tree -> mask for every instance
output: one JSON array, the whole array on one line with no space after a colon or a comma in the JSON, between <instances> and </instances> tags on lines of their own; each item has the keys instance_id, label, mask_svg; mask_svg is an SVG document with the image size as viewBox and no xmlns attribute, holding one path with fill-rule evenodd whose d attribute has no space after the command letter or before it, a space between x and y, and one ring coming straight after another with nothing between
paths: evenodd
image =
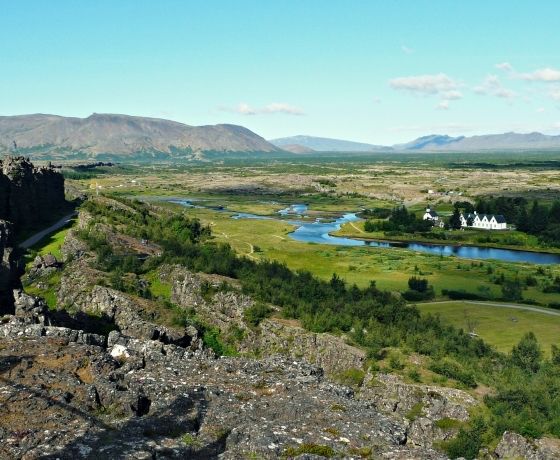
<instances>
[{"instance_id":1,"label":"tree","mask_svg":"<svg viewBox=\"0 0 560 460\"><path fill-rule=\"evenodd\" d=\"M523 206L519 209L517 218L516 223L517 230L524 232L526 232L530 230L530 224L529 215L525 206Z\"/></svg>"},{"instance_id":2,"label":"tree","mask_svg":"<svg viewBox=\"0 0 560 460\"><path fill-rule=\"evenodd\" d=\"M539 235L546 227L548 222L548 214L546 209L540 205L539 205L537 201L534 201L531 209L530 216L530 229L531 233Z\"/></svg>"},{"instance_id":3,"label":"tree","mask_svg":"<svg viewBox=\"0 0 560 460\"><path fill-rule=\"evenodd\" d=\"M529 332L525 334L517 345L513 347L511 354L512 363L516 366L531 373L535 373L539 370L542 358L542 351L533 332Z\"/></svg>"},{"instance_id":4,"label":"tree","mask_svg":"<svg viewBox=\"0 0 560 460\"><path fill-rule=\"evenodd\" d=\"M521 283L517 280L507 280L502 283L502 295L504 300L513 301L522 300L522 288Z\"/></svg>"},{"instance_id":5,"label":"tree","mask_svg":"<svg viewBox=\"0 0 560 460\"><path fill-rule=\"evenodd\" d=\"M551 360L554 365L560 365L560 349L557 345L553 344L551 346Z\"/></svg>"},{"instance_id":6,"label":"tree","mask_svg":"<svg viewBox=\"0 0 560 460\"><path fill-rule=\"evenodd\" d=\"M554 201L550 209L549 214L549 222L552 223L560 224L560 201Z\"/></svg>"},{"instance_id":7,"label":"tree","mask_svg":"<svg viewBox=\"0 0 560 460\"><path fill-rule=\"evenodd\" d=\"M458 208L455 208L449 222L451 229L455 229L456 230L461 228L461 223L460 212Z\"/></svg>"},{"instance_id":8,"label":"tree","mask_svg":"<svg viewBox=\"0 0 560 460\"><path fill-rule=\"evenodd\" d=\"M411 290L414 290L420 292L426 292L428 288L428 280L415 277L411 277L408 281L408 285Z\"/></svg>"}]
</instances>

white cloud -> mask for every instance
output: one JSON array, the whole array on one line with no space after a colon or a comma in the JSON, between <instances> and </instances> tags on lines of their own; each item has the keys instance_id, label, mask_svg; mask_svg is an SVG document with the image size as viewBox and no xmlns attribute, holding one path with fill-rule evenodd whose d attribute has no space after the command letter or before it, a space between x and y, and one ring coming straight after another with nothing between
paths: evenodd
<instances>
[{"instance_id":1,"label":"white cloud","mask_svg":"<svg viewBox=\"0 0 560 460\"><path fill-rule=\"evenodd\" d=\"M373 103L376 104L380 104L381 102L381 98L377 97L376 95L373 99Z\"/></svg>"},{"instance_id":2,"label":"white cloud","mask_svg":"<svg viewBox=\"0 0 560 460\"><path fill-rule=\"evenodd\" d=\"M442 93L442 95L443 99L448 101L453 100L458 100L463 98L463 94L461 92L454 90L452 91L450 91Z\"/></svg>"},{"instance_id":3,"label":"white cloud","mask_svg":"<svg viewBox=\"0 0 560 460\"><path fill-rule=\"evenodd\" d=\"M409 91L415 93L432 95L455 90L461 85L443 73L432 75L423 75L403 77L394 78L388 82L393 89Z\"/></svg>"},{"instance_id":4,"label":"white cloud","mask_svg":"<svg viewBox=\"0 0 560 460\"><path fill-rule=\"evenodd\" d=\"M272 103L265 106L262 110L261 108L261 113L267 113L271 114L280 113L294 115L303 115L304 113L302 109L298 107L289 104L283 103Z\"/></svg>"},{"instance_id":5,"label":"white cloud","mask_svg":"<svg viewBox=\"0 0 560 460\"><path fill-rule=\"evenodd\" d=\"M529 81L552 82L560 82L560 70L549 68L544 68L542 69L538 69L532 72L528 73L524 73L518 74L518 78Z\"/></svg>"},{"instance_id":6,"label":"white cloud","mask_svg":"<svg viewBox=\"0 0 560 460\"><path fill-rule=\"evenodd\" d=\"M255 109L251 108L248 104L244 103L240 103L237 108L236 110L232 110L240 114L247 115L254 115L257 113Z\"/></svg>"},{"instance_id":7,"label":"white cloud","mask_svg":"<svg viewBox=\"0 0 560 460\"><path fill-rule=\"evenodd\" d=\"M555 123L550 127L553 129L560 129L560 121Z\"/></svg>"},{"instance_id":8,"label":"white cloud","mask_svg":"<svg viewBox=\"0 0 560 460\"><path fill-rule=\"evenodd\" d=\"M503 87L501 82L498 76L494 75L487 75L486 77L480 85L474 87L473 90L475 93L483 95L491 95L496 97L508 99L512 99L516 96L515 92L509 89Z\"/></svg>"},{"instance_id":9,"label":"white cloud","mask_svg":"<svg viewBox=\"0 0 560 460\"><path fill-rule=\"evenodd\" d=\"M516 93L512 90L505 88L498 88L494 93L495 96L500 98L511 99L515 97Z\"/></svg>"},{"instance_id":10,"label":"white cloud","mask_svg":"<svg viewBox=\"0 0 560 460\"><path fill-rule=\"evenodd\" d=\"M436 109L441 110L448 110L449 108L449 101L447 100L442 100L436 107Z\"/></svg>"},{"instance_id":11,"label":"white cloud","mask_svg":"<svg viewBox=\"0 0 560 460\"><path fill-rule=\"evenodd\" d=\"M512 72L514 71L513 67L510 63L506 62L502 62L495 65L496 68L503 71L508 72Z\"/></svg>"},{"instance_id":12,"label":"white cloud","mask_svg":"<svg viewBox=\"0 0 560 460\"><path fill-rule=\"evenodd\" d=\"M401 48L402 52L406 54L410 54L414 53L415 50L414 49L409 47L405 45L402 45Z\"/></svg>"},{"instance_id":13,"label":"white cloud","mask_svg":"<svg viewBox=\"0 0 560 460\"><path fill-rule=\"evenodd\" d=\"M544 113L546 111L545 108L541 107L535 110L537 111L535 112L540 113Z\"/></svg>"},{"instance_id":14,"label":"white cloud","mask_svg":"<svg viewBox=\"0 0 560 460\"><path fill-rule=\"evenodd\" d=\"M237 113L243 115L251 115L274 114L284 114L301 116L305 114L301 108L285 103L271 103L263 107L253 107L245 103L240 103L237 107L233 108L229 107L219 107L223 111Z\"/></svg>"},{"instance_id":15,"label":"white cloud","mask_svg":"<svg viewBox=\"0 0 560 460\"><path fill-rule=\"evenodd\" d=\"M560 101L560 88L556 88L552 90L551 90L549 94L549 95L552 99L556 101Z\"/></svg>"}]
</instances>

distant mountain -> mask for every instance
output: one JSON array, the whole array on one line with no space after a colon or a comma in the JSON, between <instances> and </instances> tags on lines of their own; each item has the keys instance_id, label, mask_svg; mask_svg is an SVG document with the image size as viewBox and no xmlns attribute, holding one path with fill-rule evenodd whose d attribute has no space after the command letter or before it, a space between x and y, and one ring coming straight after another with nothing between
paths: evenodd
<instances>
[{"instance_id":1,"label":"distant mountain","mask_svg":"<svg viewBox=\"0 0 560 460\"><path fill-rule=\"evenodd\" d=\"M434 134L420 137L407 143L384 146L334 139L306 136L296 136L270 140L271 143L284 149L291 145L298 145L318 151L341 152L386 152L390 151L403 152L409 151L426 152L470 152L513 150L560 150L560 135L552 136L536 132L525 134L509 132L511 133L482 135L468 137L464 136L453 137L446 135Z\"/></svg>"},{"instance_id":2,"label":"distant mountain","mask_svg":"<svg viewBox=\"0 0 560 460\"><path fill-rule=\"evenodd\" d=\"M298 154L315 152L316 151L308 147L303 146L299 144L285 144L287 145L282 145L282 149L289 152Z\"/></svg>"},{"instance_id":3,"label":"distant mountain","mask_svg":"<svg viewBox=\"0 0 560 460\"><path fill-rule=\"evenodd\" d=\"M225 124L202 126L191 126L170 120L113 114L94 114L86 118L75 118L52 115L35 114L31 115L0 117L0 153L17 152L32 156L62 158L108 156L122 157L126 158L183 156L193 153L210 151L215 152L279 152L279 149L251 131L241 126Z\"/></svg>"},{"instance_id":4,"label":"distant mountain","mask_svg":"<svg viewBox=\"0 0 560 460\"><path fill-rule=\"evenodd\" d=\"M397 144L392 147L398 150L420 150L427 147L444 147L449 145L458 142L464 138L464 136L458 137L451 137L447 135L428 135L416 139L410 142L403 144Z\"/></svg>"},{"instance_id":5,"label":"distant mountain","mask_svg":"<svg viewBox=\"0 0 560 460\"><path fill-rule=\"evenodd\" d=\"M535 150L542 149L546 150L555 149L560 149L560 136L551 136L536 132L525 134L509 132L511 133L484 135L467 137L463 136L456 137L452 137L445 135L434 135L424 136L405 144L394 145L395 150L445 151L455 151L460 152L464 151L507 150Z\"/></svg>"},{"instance_id":6,"label":"distant mountain","mask_svg":"<svg viewBox=\"0 0 560 460\"><path fill-rule=\"evenodd\" d=\"M301 135L295 135L297 136L287 137L269 140L269 142L278 147L283 148L292 145L298 145L315 151L324 152L355 152L382 151L391 150L391 147L387 147L338 139L325 138Z\"/></svg>"}]
</instances>

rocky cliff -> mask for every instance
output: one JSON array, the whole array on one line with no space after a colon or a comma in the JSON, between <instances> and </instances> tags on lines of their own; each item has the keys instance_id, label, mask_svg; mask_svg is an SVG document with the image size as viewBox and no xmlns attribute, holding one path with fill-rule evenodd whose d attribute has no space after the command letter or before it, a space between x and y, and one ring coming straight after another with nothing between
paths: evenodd
<instances>
[{"instance_id":1,"label":"rocky cliff","mask_svg":"<svg viewBox=\"0 0 560 460\"><path fill-rule=\"evenodd\" d=\"M0 161L0 219L12 222L15 233L22 229L34 228L51 219L65 205L64 186L63 176L50 167L36 167L28 160L23 157L13 157L9 156Z\"/></svg>"},{"instance_id":2,"label":"rocky cliff","mask_svg":"<svg viewBox=\"0 0 560 460\"><path fill-rule=\"evenodd\" d=\"M373 458L401 460L410 459L443 460L448 458L431 446L435 440L447 439L457 432L448 423L433 427L433 420L465 420L475 400L463 391L424 385L407 385L391 376L380 374L366 382L366 390L357 391L330 381L319 366L279 356L270 356L260 359L228 357L216 358L195 336L187 345L131 337L114 330L105 336L59 325L44 303L18 291L16 295L16 315L2 317L0 328L0 458L45 459L95 459L104 458L135 459L270 459ZM479 458L488 460L513 458L543 460L558 459L560 447L554 439L542 439L531 442L521 436L506 432L495 450L482 452Z\"/></svg>"},{"instance_id":3,"label":"rocky cliff","mask_svg":"<svg viewBox=\"0 0 560 460\"><path fill-rule=\"evenodd\" d=\"M10 223L0 219L0 314L4 312L8 312L12 310L13 299L11 290L17 279L17 265L14 254L13 243L12 227Z\"/></svg>"},{"instance_id":4,"label":"rocky cliff","mask_svg":"<svg viewBox=\"0 0 560 460\"><path fill-rule=\"evenodd\" d=\"M50 167L34 167L30 161L22 157L5 157L0 163L0 313L13 310L12 288L18 284L19 273L15 253L13 246L18 232L39 227L42 223L50 221L65 204L64 185L64 180L62 175L56 172Z\"/></svg>"}]
</instances>

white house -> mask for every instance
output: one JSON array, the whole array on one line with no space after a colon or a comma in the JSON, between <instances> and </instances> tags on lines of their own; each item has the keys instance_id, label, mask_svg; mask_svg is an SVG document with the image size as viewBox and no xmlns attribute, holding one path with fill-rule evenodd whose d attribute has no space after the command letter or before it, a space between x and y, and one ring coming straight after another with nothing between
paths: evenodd
<instances>
[{"instance_id":1,"label":"white house","mask_svg":"<svg viewBox=\"0 0 560 460\"><path fill-rule=\"evenodd\" d=\"M470 213L465 216L461 213L461 227L469 227L481 229L494 230L503 230L507 229L507 224L504 215L482 214L478 214L475 210L473 214Z\"/></svg>"},{"instance_id":2,"label":"white house","mask_svg":"<svg viewBox=\"0 0 560 460\"><path fill-rule=\"evenodd\" d=\"M433 210L428 207L426 210L425 214L423 216L423 220L429 220L431 221L433 226L438 226L443 227L444 223L443 222L440 218L438 213L434 210Z\"/></svg>"}]
</instances>

